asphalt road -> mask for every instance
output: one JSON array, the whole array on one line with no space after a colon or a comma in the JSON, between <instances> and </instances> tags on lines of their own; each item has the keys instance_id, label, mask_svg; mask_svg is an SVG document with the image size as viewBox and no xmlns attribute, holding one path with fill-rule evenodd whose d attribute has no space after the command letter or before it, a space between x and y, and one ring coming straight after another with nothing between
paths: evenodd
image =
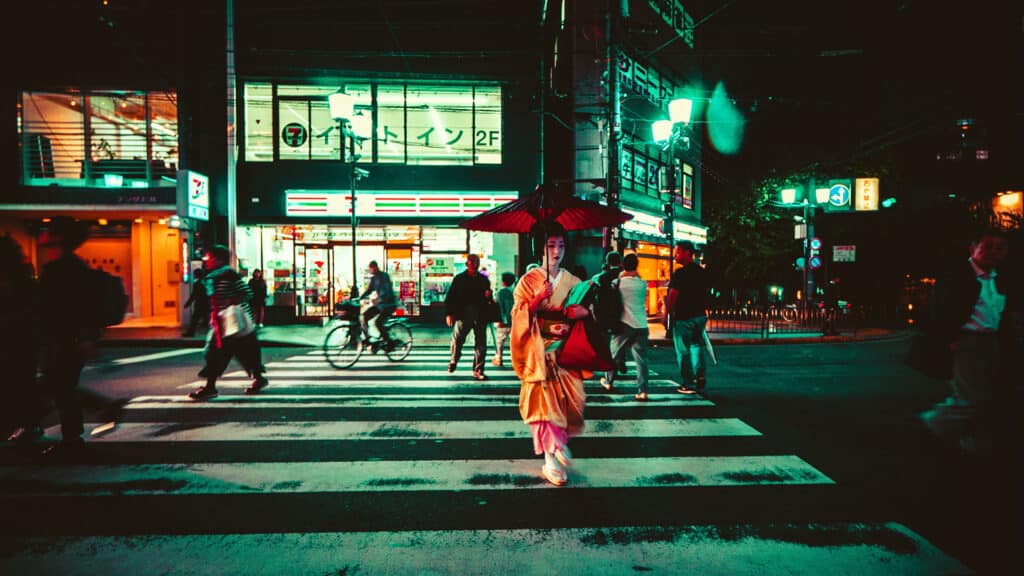
<instances>
[{"instance_id":1,"label":"asphalt road","mask_svg":"<svg viewBox=\"0 0 1024 576\"><path fill-rule=\"evenodd\" d=\"M631 571L657 569L659 556L676 573L690 560L698 573L743 573L729 562L757 558L748 573L932 573L907 550L927 547L911 545L894 522L981 574L1021 574L1020 419L1007 424L1006 449L996 458L966 457L927 434L915 415L945 395L945 385L922 378L901 364L908 342L895 338L883 341L836 344L718 346L719 365L710 369L706 401L675 394L668 380L676 373L670 348L651 351L654 393L647 406L632 402L628 378L612 395L588 385L588 432L572 442L582 481L559 489L546 489L530 462L529 439L515 417L515 385L508 370L491 369L492 382L480 384L468 379L468 365L455 375L445 375L440 350L396 365L365 358L349 372L334 372L306 349L271 348L263 351L272 381L263 398L239 396L245 379L230 368L216 401L199 407L181 401L200 366L199 350L105 348L83 376L83 386L132 401L118 430L90 446L87 461L55 466L7 445L0 451L4 507L21 521L7 524L8 543L0 556L0 567L62 570L62 556L81 558L80 545L90 550L96 564L75 564L104 570L103 556L127 572L132 550L173 555L178 545L220 557L232 549L239 558L268 547L308 551L301 565L315 566L313 549L362 549L353 559L322 558L330 573L408 573L392 558L369 570L379 539L411 538L408 548L460 546L465 552L523 538L567 539L594 548L594 541L616 543L620 558L636 552ZM618 573L590 551L548 558L534 549L525 555L544 574L570 557L600 573ZM611 465L620 462L646 470L639 480L623 481ZM875 565L851 552L858 544L883 550ZM731 482L705 480L715 466L747 466L717 474ZM206 534L186 545L152 538ZM463 573L498 573L493 556L489 564ZM511 551L506 564L531 572ZM229 573L229 564L214 564L206 573ZM836 561L851 553L848 572ZM98 543L80 538L116 538ZM799 552L777 547L798 544Z\"/></svg>"}]
</instances>

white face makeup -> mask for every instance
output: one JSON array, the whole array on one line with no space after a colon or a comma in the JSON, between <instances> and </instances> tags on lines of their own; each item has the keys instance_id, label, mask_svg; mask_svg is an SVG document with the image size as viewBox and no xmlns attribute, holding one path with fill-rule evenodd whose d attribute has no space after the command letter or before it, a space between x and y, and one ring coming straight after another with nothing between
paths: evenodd
<instances>
[{"instance_id":1,"label":"white face makeup","mask_svg":"<svg viewBox=\"0 0 1024 576\"><path fill-rule=\"evenodd\" d=\"M545 267L550 270L554 270L559 268L565 253L565 241L564 237L558 236L553 236L547 239L544 252L545 260Z\"/></svg>"}]
</instances>

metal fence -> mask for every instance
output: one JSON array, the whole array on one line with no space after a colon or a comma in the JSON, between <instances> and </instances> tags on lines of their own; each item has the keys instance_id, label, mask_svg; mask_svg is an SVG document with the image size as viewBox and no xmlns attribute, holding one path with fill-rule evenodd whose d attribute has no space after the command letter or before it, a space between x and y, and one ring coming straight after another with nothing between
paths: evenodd
<instances>
[{"instance_id":1,"label":"metal fence","mask_svg":"<svg viewBox=\"0 0 1024 576\"><path fill-rule=\"evenodd\" d=\"M846 334L854 334L862 322L863 312L857 308L813 308L805 310L794 307L743 307L713 308L708 310L708 320L707 329L708 333L747 335L754 335L764 339L781 336L792 337L796 335L819 336Z\"/></svg>"}]
</instances>

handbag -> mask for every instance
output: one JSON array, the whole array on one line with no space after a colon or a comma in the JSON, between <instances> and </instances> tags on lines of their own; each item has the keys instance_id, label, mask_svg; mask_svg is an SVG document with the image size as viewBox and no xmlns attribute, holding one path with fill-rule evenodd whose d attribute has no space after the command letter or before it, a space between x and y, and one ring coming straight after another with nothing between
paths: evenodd
<instances>
[{"instance_id":1,"label":"handbag","mask_svg":"<svg viewBox=\"0 0 1024 576\"><path fill-rule=\"evenodd\" d=\"M480 314L480 322L485 323L492 323L500 321L500 311L497 303L492 297L484 302Z\"/></svg>"},{"instance_id":2,"label":"handbag","mask_svg":"<svg viewBox=\"0 0 1024 576\"><path fill-rule=\"evenodd\" d=\"M591 317L588 317L574 321L568 335L557 351L556 360L559 366L570 369L585 370L596 372L613 370L615 366L611 354L607 337Z\"/></svg>"},{"instance_id":3,"label":"handbag","mask_svg":"<svg viewBox=\"0 0 1024 576\"><path fill-rule=\"evenodd\" d=\"M218 316L220 320L222 328L221 337L226 338L241 337L249 335L255 331L255 324L252 318L245 308L239 304L232 304L219 311Z\"/></svg>"}]
</instances>

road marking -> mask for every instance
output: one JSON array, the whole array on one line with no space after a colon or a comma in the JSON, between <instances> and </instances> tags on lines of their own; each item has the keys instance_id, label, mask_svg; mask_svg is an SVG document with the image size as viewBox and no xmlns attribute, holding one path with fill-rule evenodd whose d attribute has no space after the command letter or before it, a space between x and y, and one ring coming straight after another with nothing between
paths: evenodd
<instances>
[{"instance_id":1,"label":"road marking","mask_svg":"<svg viewBox=\"0 0 1024 576\"><path fill-rule=\"evenodd\" d=\"M0 559L0 572L11 574L74 574L85 573L124 574L217 573L257 575L347 573L350 567L361 574L517 574L521 575L584 574L597 576L642 573L661 574L702 574L712 576L761 576L767 573L801 576L861 576L866 574L967 575L973 572L907 528L897 523L869 523L637 526L492 530L450 530L168 535L21 538L10 545L12 552Z\"/></svg>"},{"instance_id":2,"label":"road marking","mask_svg":"<svg viewBox=\"0 0 1024 576\"><path fill-rule=\"evenodd\" d=\"M257 494L495 490L554 488L539 475L543 458L503 460L432 460L398 461L195 463L189 464L92 465L68 467L0 467L0 478L7 494L100 495L120 494L133 495ZM602 488L688 488L721 486L833 485L831 479L796 455L575 459L569 477L573 489Z\"/></svg>"},{"instance_id":3,"label":"road marking","mask_svg":"<svg viewBox=\"0 0 1024 576\"><path fill-rule=\"evenodd\" d=\"M133 399L125 406L125 410L170 409L198 410L216 408L291 408L296 409L319 408L420 408L435 407L440 409L461 408L482 408L500 406L518 407L518 395L481 395L459 394L419 395L284 395L260 394L252 396L223 396L204 402L196 402L184 395L139 396ZM632 395L595 395L603 400L594 402L594 406L609 407L630 407L651 405L677 407L714 407L714 403L694 395L676 395L651 395L646 402L637 402Z\"/></svg>"},{"instance_id":4,"label":"road marking","mask_svg":"<svg viewBox=\"0 0 1024 576\"><path fill-rule=\"evenodd\" d=\"M363 378L346 376L343 372L332 378L322 377L314 379L292 378L280 378L276 375L268 372L271 389L309 388L350 388L369 387L381 389L406 388L442 388L456 390L463 388L483 388L512 391L521 388L521 383L515 379L501 379L493 378L480 383L470 378L457 378L450 376L438 379L420 379L398 382L375 378L371 375L359 375ZM217 389L222 390L237 390L247 388L252 380L240 372L235 375L223 377L217 381ZM669 388L676 388L680 385L672 380L648 380L648 389ZM195 380L175 387L180 390L191 390L204 385L206 380ZM635 386L633 381L616 383L617 388L621 390L632 390ZM601 390L597 380L586 380L585 388Z\"/></svg>"},{"instance_id":5,"label":"road marking","mask_svg":"<svg viewBox=\"0 0 1024 576\"><path fill-rule=\"evenodd\" d=\"M486 420L482 421L400 421L309 422L305 421L267 422L223 422L199 423L180 430L175 423L122 423L112 432L89 442L223 442L325 440L379 440L526 439L531 437L529 427L517 420ZM762 434L739 419L725 418L689 419L623 420L588 420L584 434L587 438L756 437ZM53 426L46 434L58 435L59 426Z\"/></svg>"},{"instance_id":6,"label":"road marking","mask_svg":"<svg viewBox=\"0 0 1024 576\"><path fill-rule=\"evenodd\" d=\"M203 349L195 348L188 348L184 349L178 349L136 356L114 359L107 362L86 366L89 368L101 369L105 366L115 365L120 366L141 363L161 359L199 353Z\"/></svg>"}]
</instances>

